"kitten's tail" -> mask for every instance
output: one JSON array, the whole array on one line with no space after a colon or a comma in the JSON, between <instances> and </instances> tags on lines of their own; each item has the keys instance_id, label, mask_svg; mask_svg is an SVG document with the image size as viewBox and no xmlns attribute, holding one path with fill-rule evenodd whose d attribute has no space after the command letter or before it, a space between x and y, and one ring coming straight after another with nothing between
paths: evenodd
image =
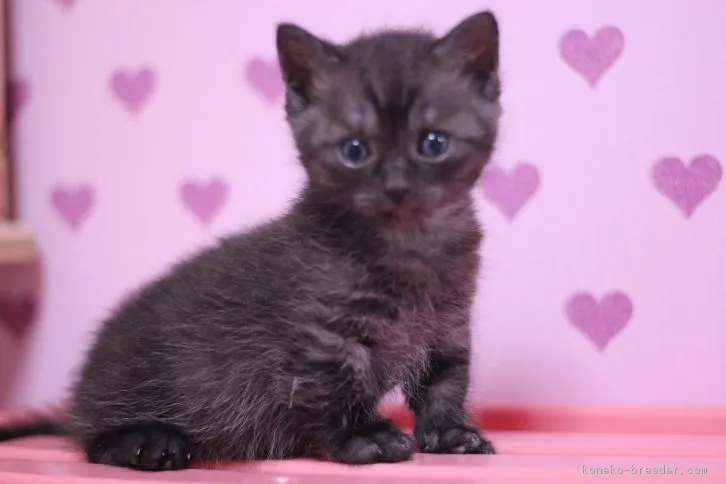
<instances>
[{"instance_id":1,"label":"kitten's tail","mask_svg":"<svg viewBox=\"0 0 726 484\"><path fill-rule=\"evenodd\" d=\"M57 408L52 412L44 411L11 415L5 418L0 421L0 442L7 441L30 436L66 436L68 433L63 424L63 420Z\"/></svg>"},{"instance_id":2,"label":"kitten's tail","mask_svg":"<svg viewBox=\"0 0 726 484\"><path fill-rule=\"evenodd\" d=\"M38 421L0 427L0 441L6 441L29 436L51 436L66 436L67 434L60 421L42 420L44 421Z\"/></svg>"}]
</instances>

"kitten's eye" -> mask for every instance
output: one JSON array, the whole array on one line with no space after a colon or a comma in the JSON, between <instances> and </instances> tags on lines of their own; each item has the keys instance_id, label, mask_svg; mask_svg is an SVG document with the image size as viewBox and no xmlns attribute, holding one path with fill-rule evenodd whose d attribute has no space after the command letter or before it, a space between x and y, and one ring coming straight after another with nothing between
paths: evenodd
<instances>
[{"instance_id":1,"label":"kitten's eye","mask_svg":"<svg viewBox=\"0 0 726 484\"><path fill-rule=\"evenodd\" d=\"M436 132L426 132L422 137L418 148L419 154L430 160L438 161L447 153L450 145L448 136L442 133Z\"/></svg>"},{"instance_id":2,"label":"kitten's eye","mask_svg":"<svg viewBox=\"0 0 726 484\"><path fill-rule=\"evenodd\" d=\"M359 139L351 139L342 143L339 148L339 154L344 164L355 167L364 163L370 157L370 150L368 145L363 141Z\"/></svg>"}]
</instances>

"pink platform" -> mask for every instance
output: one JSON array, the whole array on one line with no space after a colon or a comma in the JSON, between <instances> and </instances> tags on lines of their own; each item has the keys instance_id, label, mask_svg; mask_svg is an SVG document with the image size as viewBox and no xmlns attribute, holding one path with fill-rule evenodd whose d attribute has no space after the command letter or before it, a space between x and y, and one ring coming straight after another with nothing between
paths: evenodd
<instances>
[{"instance_id":1,"label":"pink platform","mask_svg":"<svg viewBox=\"0 0 726 484\"><path fill-rule=\"evenodd\" d=\"M531 411L526 416L533 426L533 430L501 431L488 432L501 454L494 456L418 456L412 462L354 468L322 462L306 461L289 461L229 464L212 469L204 466L182 472L146 473L87 464L69 442L60 438L28 438L0 444L0 484L142 483L155 482L203 483L290 484L427 483L431 482L483 484L505 482L545 484L632 482L636 483L703 482L726 484L726 434L712 431L722 426L723 409L699 410L685 413L681 410L634 409L565 411L548 409ZM616 431L589 432L588 427L606 424ZM699 417L704 425L687 425L689 413ZM403 424L405 414L394 412L395 419ZM633 431L624 432L617 426L626 426L629 421ZM487 411L480 415L484 420L491 419L491 412ZM545 424L554 428L548 431L539 430ZM672 413L670 420L663 420L668 411ZM680 432L668 433L672 426ZM711 419L712 426L705 425L707 418ZM560 420L551 418L559 412Z\"/></svg>"}]
</instances>

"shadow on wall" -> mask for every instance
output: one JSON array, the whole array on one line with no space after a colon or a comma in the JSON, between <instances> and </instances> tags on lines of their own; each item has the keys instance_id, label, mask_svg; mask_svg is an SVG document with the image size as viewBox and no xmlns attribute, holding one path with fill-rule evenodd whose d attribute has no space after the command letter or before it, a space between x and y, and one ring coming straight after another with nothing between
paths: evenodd
<instances>
[{"instance_id":1,"label":"shadow on wall","mask_svg":"<svg viewBox=\"0 0 726 484\"><path fill-rule=\"evenodd\" d=\"M32 332L33 326L40 308L42 261L38 259L31 263L0 265L0 407L5 406L14 386L18 368Z\"/></svg>"}]
</instances>

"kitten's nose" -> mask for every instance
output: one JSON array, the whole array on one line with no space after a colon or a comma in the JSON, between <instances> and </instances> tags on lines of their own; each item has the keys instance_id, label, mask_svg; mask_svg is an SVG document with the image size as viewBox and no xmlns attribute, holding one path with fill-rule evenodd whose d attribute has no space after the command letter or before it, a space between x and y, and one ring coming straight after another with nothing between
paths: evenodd
<instances>
[{"instance_id":1,"label":"kitten's nose","mask_svg":"<svg viewBox=\"0 0 726 484\"><path fill-rule=\"evenodd\" d=\"M409 168L404 160L400 158L392 161L384 166L384 180L383 189L388 198L395 204L401 204L411 190L411 184Z\"/></svg>"}]
</instances>

